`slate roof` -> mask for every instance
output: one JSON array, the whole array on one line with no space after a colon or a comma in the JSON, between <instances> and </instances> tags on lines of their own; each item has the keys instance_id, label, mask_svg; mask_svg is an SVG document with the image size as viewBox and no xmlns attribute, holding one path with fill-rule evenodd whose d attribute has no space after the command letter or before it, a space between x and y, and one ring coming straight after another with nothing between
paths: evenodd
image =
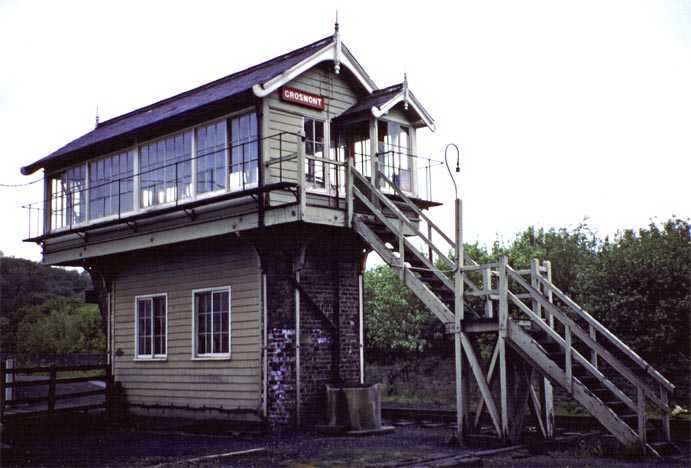
<instances>
[{"instance_id":1,"label":"slate roof","mask_svg":"<svg viewBox=\"0 0 691 468\"><path fill-rule=\"evenodd\" d=\"M21 173L28 175L42 168L64 166L77 161L86 155L87 151L103 146L115 139L122 138L146 127L161 123L181 116L195 109L199 109L241 94L250 91L253 85L265 82L291 68L333 42L334 36L329 36L306 46L239 72L134 111L101 123L93 130L47 156L23 168Z\"/></svg>"},{"instance_id":2,"label":"slate roof","mask_svg":"<svg viewBox=\"0 0 691 468\"><path fill-rule=\"evenodd\" d=\"M385 104L404 89L404 84L400 83L374 92L368 96L362 99L356 104L351 107L338 116L338 119L364 111L369 111L373 107L379 107Z\"/></svg>"}]
</instances>

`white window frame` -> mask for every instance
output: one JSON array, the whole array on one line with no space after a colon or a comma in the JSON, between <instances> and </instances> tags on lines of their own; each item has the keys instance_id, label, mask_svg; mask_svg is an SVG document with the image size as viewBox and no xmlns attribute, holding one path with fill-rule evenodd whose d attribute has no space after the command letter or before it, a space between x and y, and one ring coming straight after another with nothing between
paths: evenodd
<instances>
[{"instance_id":1,"label":"white window frame","mask_svg":"<svg viewBox=\"0 0 691 468\"><path fill-rule=\"evenodd\" d=\"M168 326L169 322L168 313L168 293L156 293L154 294L141 295L135 296L134 305L134 312L135 331L134 338L135 360L138 361L163 361L167 360L168 346ZM155 352L155 331L152 323L152 335L151 354L141 354L139 348L139 340L140 336L139 331L139 303L143 300L151 300L153 304L154 298L162 298L164 299L165 319L165 353L157 354Z\"/></svg>"},{"instance_id":2,"label":"white window frame","mask_svg":"<svg viewBox=\"0 0 691 468\"><path fill-rule=\"evenodd\" d=\"M245 110L232 114L226 117L227 133L227 146L226 174L228 178L227 189L230 192L235 192L259 186L259 167L262 157L261 151L260 130L261 121L256 111L251 109L245 109ZM248 173L245 169L243 164L243 170L233 171L233 152L236 147L244 148L246 144L249 148L249 144L256 144L257 158L255 170L257 172L251 174L256 180L248 182L244 180ZM256 140L245 141L237 136L233 130L233 121L249 116L253 116L257 131ZM248 162L252 171L251 158ZM238 187L237 178L239 177L241 181Z\"/></svg>"},{"instance_id":3,"label":"white window frame","mask_svg":"<svg viewBox=\"0 0 691 468\"><path fill-rule=\"evenodd\" d=\"M248 107L219 118L163 135L157 138L135 144L64 169L46 178L44 207L48 213L44 219L47 224L44 228L46 232L56 232L63 231L76 227L115 219L124 214L142 213L192 201L215 197L224 193L252 188L259 185L259 168L262 158L262 144L260 138L261 119L254 108ZM89 189L91 164L103 160L133 151L133 179L132 209L107 216L92 217L89 212L91 201L91 194ZM180 180L176 186L166 187L168 180L163 180L165 199L152 203L146 203L144 197L159 197L159 193L148 187L146 196L141 182L148 178L142 174L142 149L147 146L165 142L170 138L174 138L190 133L190 184L181 184L190 192L180 195ZM197 192L197 132L200 128L223 121L226 123L225 159L225 188L207 192ZM256 164L252 177L255 181L243 183L241 188L233 186L233 173L231 173L231 156L233 141L232 122L236 119L252 115L257 125L257 140L242 143L256 145L257 161L249 159L249 164ZM73 182L68 180L66 176L78 170L83 174L82 186L77 192L71 191ZM246 177L241 171L240 178Z\"/></svg>"},{"instance_id":4,"label":"white window frame","mask_svg":"<svg viewBox=\"0 0 691 468\"><path fill-rule=\"evenodd\" d=\"M322 125L323 138L322 147L323 145L321 158L315 159L308 158L306 144L305 147L305 165L308 166L310 162L316 166L320 164L323 177L322 184L316 182L316 172L313 174L315 177L311 182L307 180L309 172L307 167L305 167L305 178L304 182L308 191L316 193L332 193L331 187L332 183L331 178L334 165L333 152L335 148L331 148L331 122L325 119L308 115L303 115L302 131L306 133L305 126L308 120L312 121L314 126L317 122Z\"/></svg>"},{"instance_id":5,"label":"white window frame","mask_svg":"<svg viewBox=\"0 0 691 468\"><path fill-rule=\"evenodd\" d=\"M211 198L220 194L228 192L230 189L229 185L230 181L229 176L230 171L229 164L229 130L229 122L232 117L226 116L226 117L201 124L194 127L193 132L192 163L193 171L193 199L198 199ZM217 125L220 123L225 123L225 140L223 143L223 156L224 164L223 187L212 190L200 191L197 185L199 181L199 164L200 158L209 156L209 154L199 156L198 139L198 133L202 128L206 128Z\"/></svg>"},{"instance_id":6,"label":"white window frame","mask_svg":"<svg viewBox=\"0 0 691 468\"><path fill-rule=\"evenodd\" d=\"M137 212L137 206L136 202L137 196L137 187L135 177L136 162L139 153L130 147L123 150L109 154L103 157L90 160L87 163L87 174L89 189L88 193L89 215L88 222L99 222L117 218L123 215L127 215ZM123 194L119 192L117 196L111 194L102 198L116 199L119 207L118 212L100 216L96 216L92 208L94 191L101 186L109 186L117 182L123 178L121 173L117 175L120 177L114 178L111 172L111 178L108 182L103 182L97 187L92 186L93 170L92 164L97 163L118 157L128 156L131 151L132 155L132 164L130 177L132 182L132 191L130 193L132 207L128 210L122 210Z\"/></svg>"},{"instance_id":7,"label":"white window frame","mask_svg":"<svg viewBox=\"0 0 691 468\"><path fill-rule=\"evenodd\" d=\"M217 360L230 359L232 347L232 296L230 285L192 290L192 360ZM198 353L198 329L197 325L198 321L197 316L197 295L203 293L211 293L212 299L215 292L224 292L228 294L228 331L227 335L228 345L228 351L224 353ZM212 327L214 326L212 313Z\"/></svg>"}]
</instances>

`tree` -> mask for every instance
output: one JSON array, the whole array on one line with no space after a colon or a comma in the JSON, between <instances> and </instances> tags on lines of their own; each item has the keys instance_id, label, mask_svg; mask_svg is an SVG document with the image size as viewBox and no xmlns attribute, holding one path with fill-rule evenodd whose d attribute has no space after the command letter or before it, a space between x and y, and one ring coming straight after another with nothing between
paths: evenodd
<instances>
[{"instance_id":1,"label":"tree","mask_svg":"<svg viewBox=\"0 0 691 468\"><path fill-rule=\"evenodd\" d=\"M365 272L365 324L368 355L371 360L380 361L389 361L404 357L409 358L427 353L439 353L441 348L448 346L450 342L445 335L443 325L417 298L401 281L392 269L383 264Z\"/></svg>"},{"instance_id":2,"label":"tree","mask_svg":"<svg viewBox=\"0 0 691 468\"><path fill-rule=\"evenodd\" d=\"M506 255L511 266L516 269L524 269L529 268L532 259L547 260L551 262L553 282L563 291L570 295L576 290L579 279L578 275L584 270L589 268L596 259L599 240L584 222L571 229L563 228L546 230L542 228L537 229L532 226L518 234L508 247L495 242L492 251L493 256L496 260L502 255Z\"/></svg>"},{"instance_id":3,"label":"tree","mask_svg":"<svg viewBox=\"0 0 691 468\"><path fill-rule=\"evenodd\" d=\"M10 354L15 352L16 335L19 324L23 318L23 308L40 305L55 297L81 297L84 291L92 286L88 274L72 270L44 266L29 260L0 256L0 354Z\"/></svg>"},{"instance_id":4,"label":"tree","mask_svg":"<svg viewBox=\"0 0 691 468\"><path fill-rule=\"evenodd\" d=\"M691 309L691 230L688 221L673 218L658 226L654 223L640 230L627 230L617 235L613 241L606 240L598 251L597 260L590 268L581 272L581 280L577 292L582 305L591 312L626 343L650 362L656 365L688 365L691 352L689 345Z\"/></svg>"},{"instance_id":5,"label":"tree","mask_svg":"<svg viewBox=\"0 0 691 468\"><path fill-rule=\"evenodd\" d=\"M21 311L23 318L18 326L17 333L17 355L26 360L44 355L53 354L63 355L75 353L99 353L105 351L106 340L101 328L101 319L98 307L92 304L85 304L78 299L57 297L49 300L41 305L25 307Z\"/></svg>"}]
</instances>

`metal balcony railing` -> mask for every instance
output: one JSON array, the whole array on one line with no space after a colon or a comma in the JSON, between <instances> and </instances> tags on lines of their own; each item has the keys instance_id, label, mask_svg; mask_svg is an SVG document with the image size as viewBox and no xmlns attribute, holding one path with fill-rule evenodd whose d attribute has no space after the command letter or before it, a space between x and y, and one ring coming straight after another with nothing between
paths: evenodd
<instances>
[{"instance_id":1,"label":"metal balcony railing","mask_svg":"<svg viewBox=\"0 0 691 468\"><path fill-rule=\"evenodd\" d=\"M77 171L79 178L54 178L49 181L49 199L22 206L28 211L29 239L38 239L48 234L57 234L106 222L115 222L145 213L185 206L206 200L210 203L221 195L241 192L274 185L294 184L297 189L282 197L273 197L270 203L278 204L298 201L306 206L317 197L327 197L333 201L331 205L343 208L350 202L348 192L349 162L363 176L370 178L372 161L369 155L351 154L346 147L333 148L330 152L319 155L306 154L305 136L298 132L282 132L270 136L191 155L187 155L166 164L151 165L136 173L132 169L106 181L90 179L87 162L83 171ZM376 186L385 193L394 194L397 190L411 197L431 201L433 173L443 162L393 150L376 154L379 171L386 176L387 183L379 179ZM406 161L402 168L396 161ZM260 156L262 149L267 154Z\"/></svg>"}]
</instances>

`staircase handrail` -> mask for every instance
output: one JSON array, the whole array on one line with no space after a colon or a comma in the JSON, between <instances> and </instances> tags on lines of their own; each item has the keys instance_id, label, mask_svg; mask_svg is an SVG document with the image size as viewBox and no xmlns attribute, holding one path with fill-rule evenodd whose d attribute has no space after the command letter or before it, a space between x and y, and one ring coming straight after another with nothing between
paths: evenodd
<instances>
[{"instance_id":1,"label":"staircase handrail","mask_svg":"<svg viewBox=\"0 0 691 468\"><path fill-rule=\"evenodd\" d=\"M618 359L608 351L599 343L593 340L586 331L563 311L544 297L543 295L534 288L520 275L507 265L506 270L509 277L517 282L527 291L531 294L532 298L537 301L562 323L570 329L579 339L600 356L618 372L636 387L642 389L646 396L664 411L668 411L667 405L660 399L647 383L642 380L630 370Z\"/></svg>"},{"instance_id":2,"label":"staircase handrail","mask_svg":"<svg viewBox=\"0 0 691 468\"><path fill-rule=\"evenodd\" d=\"M604 385L611 391L632 410L636 411L636 407L634 402L605 376L599 369L593 366L591 362L575 349L571 348L571 351L578 362L582 365ZM526 305L514 294L509 291L508 294L512 302L524 311L524 313L530 317L532 322L534 323L552 339L562 347L566 348L566 340L562 337L552 328L546 323Z\"/></svg>"},{"instance_id":3,"label":"staircase handrail","mask_svg":"<svg viewBox=\"0 0 691 468\"><path fill-rule=\"evenodd\" d=\"M402 233L399 233L395 225L389 220L386 217L380 210L376 210L367 198L357 187L352 187L353 194L364 203L377 218L386 226L388 230L397 235L402 236ZM423 255L419 254L405 237L403 237L404 245L411 251L416 254L417 258L424 262L430 271L434 272L439 279L443 282L445 286L451 290L453 290L453 285L449 279L444 274L433 267Z\"/></svg>"},{"instance_id":4,"label":"staircase handrail","mask_svg":"<svg viewBox=\"0 0 691 468\"><path fill-rule=\"evenodd\" d=\"M671 392L675 389L674 385L662 375L650 364L641 357L595 318L564 293L552 283L540 275L538 275L538 281L544 286L548 288L575 313L593 327L599 333L606 338L657 382Z\"/></svg>"},{"instance_id":5,"label":"staircase handrail","mask_svg":"<svg viewBox=\"0 0 691 468\"><path fill-rule=\"evenodd\" d=\"M453 262L444 254L421 232L420 232L408 218L391 200L386 197L378 190L361 174L356 170L351 171L357 179L364 183L371 189L371 193L375 195L379 201L383 203L400 219L420 238L437 253L450 268L455 268L455 262ZM383 177L387 180L384 175L380 173L380 177ZM370 210L376 213L377 210Z\"/></svg>"},{"instance_id":6,"label":"staircase handrail","mask_svg":"<svg viewBox=\"0 0 691 468\"><path fill-rule=\"evenodd\" d=\"M455 247L455 241L451 240L424 212L398 187L386 176L383 172L379 171L378 176L379 179L385 181L393 190L395 195L399 197L409 205L413 211L440 235L449 244ZM464 262L471 265L479 265L470 257L464 253Z\"/></svg>"}]
</instances>

